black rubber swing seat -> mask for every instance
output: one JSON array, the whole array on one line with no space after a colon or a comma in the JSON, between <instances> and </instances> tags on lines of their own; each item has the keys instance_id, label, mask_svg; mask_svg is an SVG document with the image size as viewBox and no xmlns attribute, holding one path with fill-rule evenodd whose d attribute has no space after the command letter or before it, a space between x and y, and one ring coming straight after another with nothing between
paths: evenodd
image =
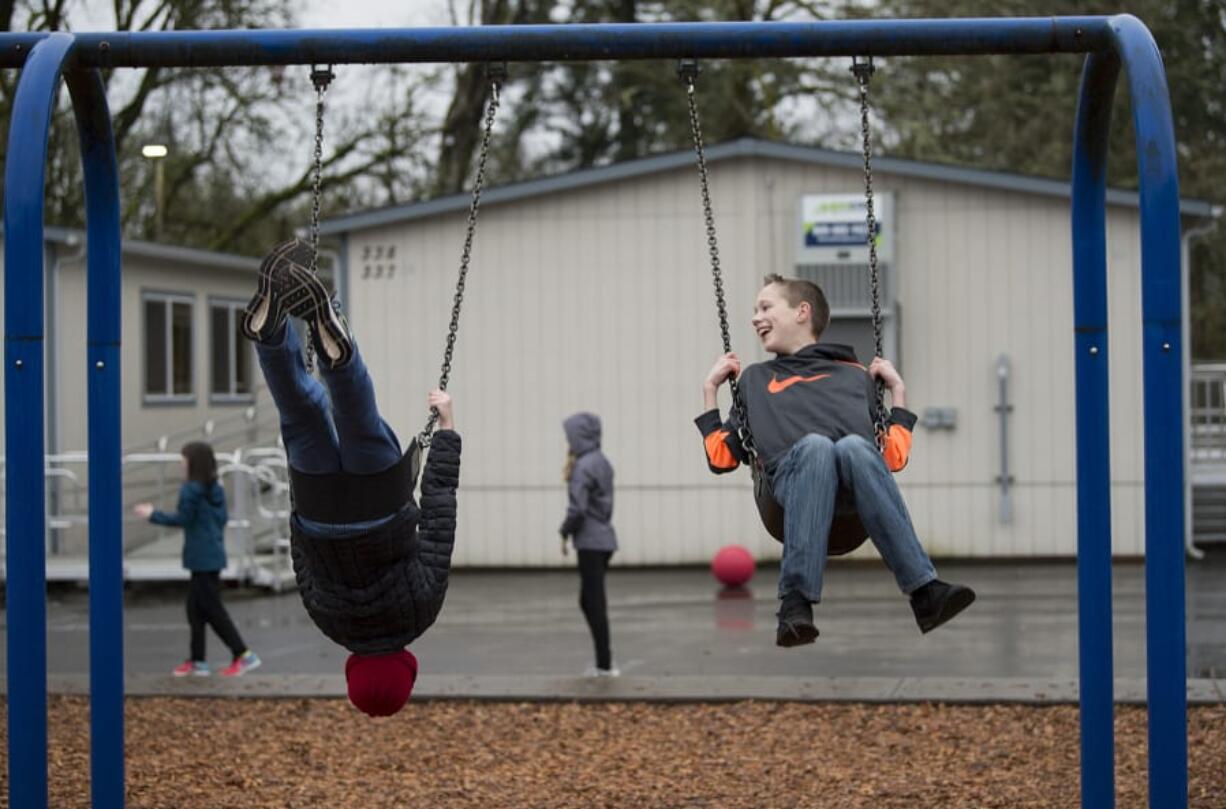
<instances>
[{"instance_id":1,"label":"black rubber swing seat","mask_svg":"<svg viewBox=\"0 0 1226 809\"><path fill-rule=\"evenodd\" d=\"M841 488L836 500L836 510L829 534L827 556L840 556L852 552L869 538L856 510L843 506L850 500ZM773 496L769 489L767 476L754 465L753 470L754 497L763 525L773 538L780 542L784 542L784 509Z\"/></svg>"},{"instance_id":2,"label":"black rubber swing seat","mask_svg":"<svg viewBox=\"0 0 1226 809\"><path fill-rule=\"evenodd\" d=\"M333 473L308 473L289 467L291 498L295 512L312 521L335 524L372 520L396 513L404 506L415 490L422 464L422 447L416 436L397 463L387 469L373 474Z\"/></svg>"}]
</instances>

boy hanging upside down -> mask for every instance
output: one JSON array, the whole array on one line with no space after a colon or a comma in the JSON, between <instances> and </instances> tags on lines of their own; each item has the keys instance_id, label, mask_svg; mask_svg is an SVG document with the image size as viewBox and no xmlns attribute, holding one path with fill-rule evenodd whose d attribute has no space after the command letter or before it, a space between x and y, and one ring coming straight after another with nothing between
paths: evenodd
<instances>
[{"instance_id":1,"label":"boy hanging upside down","mask_svg":"<svg viewBox=\"0 0 1226 809\"><path fill-rule=\"evenodd\" d=\"M813 642L818 634L810 606L820 601L828 541L840 487L849 495L869 536L910 601L918 626L925 633L945 623L972 603L975 596L971 588L941 581L917 537L903 499L892 474L906 466L916 415L905 409L905 386L891 363L877 356L865 370L849 346L817 343L829 322L829 307L821 288L811 282L770 275L758 295L752 323L763 347L776 358L744 368L733 352L717 360L704 382L705 412L696 419L711 471L722 475L748 460L733 421L721 423L717 400L718 386L737 375L749 428L774 497L784 510L784 546L780 573L777 645L789 647ZM884 438L884 451L878 450L874 427L875 379L880 379L890 392L892 406Z\"/></svg>"},{"instance_id":2,"label":"boy hanging upside down","mask_svg":"<svg viewBox=\"0 0 1226 809\"><path fill-rule=\"evenodd\" d=\"M310 271L311 247L294 239L275 248L261 265L258 291L247 307L242 331L255 342L262 373L279 412L281 432L290 470L293 513L290 520L292 561L304 606L323 633L352 652L345 665L349 697L355 706L372 716L394 715L407 701L417 674L417 659L405 647L428 629L438 615L446 593L454 538L461 441L453 426L451 398L440 389L430 393L428 402L440 415L424 472L421 509L413 500L415 453L403 454L395 434L378 413L373 384L345 322L322 283ZM304 320L319 362L323 385L306 370L297 330L287 323L290 315Z\"/></svg>"}]
</instances>

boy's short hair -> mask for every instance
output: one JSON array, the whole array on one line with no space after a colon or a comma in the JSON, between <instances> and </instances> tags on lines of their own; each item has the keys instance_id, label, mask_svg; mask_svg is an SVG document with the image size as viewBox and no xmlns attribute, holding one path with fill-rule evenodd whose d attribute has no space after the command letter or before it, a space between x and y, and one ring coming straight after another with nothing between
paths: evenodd
<instances>
[{"instance_id":1,"label":"boy's short hair","mask_svg":"<svg viewBox=\"0 0 1226 809\"><path fill-rule=\"evenodd\" d=\"M769 274L764 277L764 286L775 284L781 286L784 297L793 309L803 302L810 304L811 311L811 324L815 339L819 338L829 325L830 319L830 309L827 299L819 286L811 281L795 278L786 278L778 274Z\"/></svg>"}]
</instances>

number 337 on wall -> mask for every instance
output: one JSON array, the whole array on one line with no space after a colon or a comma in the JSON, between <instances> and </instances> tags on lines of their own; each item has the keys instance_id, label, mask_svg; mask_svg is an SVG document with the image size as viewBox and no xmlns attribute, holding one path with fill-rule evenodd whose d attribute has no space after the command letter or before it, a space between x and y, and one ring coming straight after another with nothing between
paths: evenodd
<instances>
[{"instance_id":1,"label":"number 337 on wall","mask_svg":"<svg viewBox=\"0 0 1226 809\"><path fill-rule=\"evenodd\" d=\"M361 256L362 271L360 276L362 280L391 280L395 275L397 270L396 255L396 246L392 244L369 244L362 247Z\"/></svg>"}]
</instances>

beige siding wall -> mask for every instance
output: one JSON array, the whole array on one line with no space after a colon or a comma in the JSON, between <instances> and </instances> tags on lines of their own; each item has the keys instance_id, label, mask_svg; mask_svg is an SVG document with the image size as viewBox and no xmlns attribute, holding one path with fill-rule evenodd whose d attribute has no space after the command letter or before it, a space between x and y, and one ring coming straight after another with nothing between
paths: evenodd
<instances>
[{"instance_id":1,"label":"beige siding wall","mask_svg":"<svg viewBox=\"0 0 1226 809\"><path fill-rule=\"evenodd\" d=\"M224 419L247 406L241 403L210 402L211 364L209 305L212 300L246 301L254 289L255 273L248 271L222 269L185 264L172 265L152 259L128 256L124 263L123 317L121 361L123 365L122 446L132 447L152 442L162 435L196 427L209 419ZM189 404L155 404L144 401L144 315L141 295L147 291L187 295L192 301L194 400ZM59 404L60 444L65 450L84 449L87 444L86 413L87 387L85 351L86 305L86 280L83 266L79 262L62 266L59 278L60 317L58 342L60 387ZM253 367L253 379L257 386L256 395L264 399L263 383L257 369ZM250 346L244 343L240 348L250 352Z\"/></svg>"},{"instance_id":2,"label":"beige siding wall","mask_svg":"<svg viewBox=\"0 0 1226 809\"><path fill-rule=\"evenodd\" d=\"M896 193L898 294L901 306L900 365L908 384L908 404L919 413L926 406L956 407L959 421L953 432L917 430L913 461L899 477L919 533L934 555L973 556L1075 555L1075 453L1072 264L1067 200L884 175L874 187ZM1142 465L1140 388L1139 215L1134 209L1111 208L1109 214L1111 401L1112 405L1114 548L1123 555L1143 552ZM759 162L758 183L773 184L772 203L778 244L790 245L795 199L804 193L853 192L861 180L857 173L788 163ZM999 521L1000 446L996 360L1003 353L1011 359L1009 444L1015 487L1013 521L1006 526Z\"/></svg>"},{"instance_id":3,"label":"beige siding wall","mask_svg":"<svg viewBox=\"0 0 1226 809\"><path fill-rule=\"evenodd\" d=\"M465 444L457 563L471 565L561 565L556 532L566 501L559 475L565 449L560 420L580 408L600 413L605 423L605 450L617 469L616 525L622 542L621 563L703 562L725 542L742 542L763 557L779 553L757 524L745 473L715 478L707 472L692 419L701 408L700 382L720 349L695 179L687 169L483 209L451 387ZM955 406L959 420L954 432L917 431L913 462L899 477L921 536L936 556L1072 555L1075 547L1075 521L1071 254L1066 200L882 175L876 187L896 193L901 358L911 408ZM437 378L462 235L463 215L455 214L350 235L351 315L388 419L402 437L421 429L425 394ZM712 180L735 344L750 361L763 358L747 324L761 273L792 270L797 198L808 193L854 193L861 187L858 173L761 159L716 164ZM1109 214L1115 547L1122 554L1142 552L1137 213L1113 208ZM1014 520L1007 526L998 521L999 444L994 362L1005 353L1013 360L1011 445L1016 486ZM393 261L362 260L366 247L396 247ZM382 277L364 277L366 265L384 264Z\"/></svg>"},{"instance_id":4,"label":"beige siding wall","mask_svg":"<svg viewBox=\"0 0 1226 809\"><path fill-rule=\"evenodd\" d=\"M560 420L578 409L593 409L605 420L605 450L617 468L618 499L615 523L622 538L623 562L663 563L698 560L732 537L771 551L745 507L745 479L708 475L692 420L701 407L700 380L719 344L709 301L701 223L693 202L695 189L671 174L580 193L485 209L475 254L452 388L466 447L457 560L465 564L554 564L560 562L556 530L566 501L559 475L566 450ZM402 436L421 427L425 393L437 376L462 230L462 217L454 215L406 228L359 234L351 246L353 320L390 421ZM392 280L362 280L361 252L367 244L396 244L399 269ZM729 246L727 261L745 267L748 256L744 243ZM750 290L738 277L730 291L746 308ZM738 317L735 342L748 346L749 329Z\"/></svg>"}]
</instances>

